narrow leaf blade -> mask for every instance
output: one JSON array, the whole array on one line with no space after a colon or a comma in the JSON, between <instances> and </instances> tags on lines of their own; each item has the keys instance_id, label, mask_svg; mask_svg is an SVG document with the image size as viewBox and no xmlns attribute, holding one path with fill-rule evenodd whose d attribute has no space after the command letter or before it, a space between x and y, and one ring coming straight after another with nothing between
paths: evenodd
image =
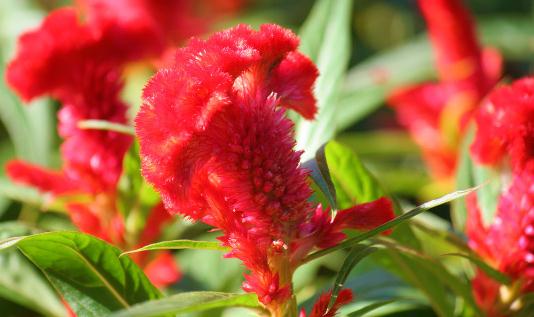
<instances>
[{"instance_id":1,"label":"narrow leaf blade","mask_svg":"<svg viewBox=\"0 0 534 317\"><path fill-rule=\"evenodd\" d=\"M235 306L254 308L260 308L261 306L258 301L256 295L252 294L241 294L212 292L190 292L178 294L162 299L139 304L132 307L126 310L122 310L111 315L108 317L142 317L159 316L163 314L179 314L195 312L224 307L237 307Z\"/></svg>"},{"instance_id":2,"label":"narrow leaf blade","mask_svg":"<svg viewBox=\"0 0 534 317\"><path fill-rule=\"evenodd\" d=\"M122 253L121 256L124 255L138 252L160 250L167 250L174 249L172 250L185 249L210 250L223 251L229 251L229 248L222 246L217 242L206 241L186 240L173 240L169 241L165 241L159 242L152 244L147 245L138 249L133 250Z\"/></svg>"}]
</instances>

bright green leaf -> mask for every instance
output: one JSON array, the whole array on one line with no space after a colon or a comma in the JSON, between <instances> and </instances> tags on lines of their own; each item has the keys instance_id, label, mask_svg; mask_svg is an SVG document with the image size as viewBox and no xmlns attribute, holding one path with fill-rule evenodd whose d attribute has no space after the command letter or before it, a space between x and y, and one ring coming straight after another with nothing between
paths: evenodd
<instances>
[{"instance_id":1,"label":"bright green leaf","mask_svg":"<svg viewBox=\"0 0 534 317\"><path fill-rule=\"evenodd\" d=\"M144 247L126 252L121 255L145 251L162 250L167 250L174 249L172 250L185 249L210 250L223 251L229 251L229 248L221 246L218 242L205 241L185 240L175 240L171 241L164 241L144 246Z\"/></svg>"},{"instance_id":2,"label":"bright green leaf","mask_svg":"<svg viewBox=\"0 0 534 317\"><path fill-rule=\"evenodd\" d=\"M142 317L159 316L163 314L180 314L200 311L223 307L233 307L238 306L242 307L261 308L259 303L255 294L240 294L213 292L190 292L186 293L182 293L167 297L163 299L142 303L134 306L129 309L116 312L108 317Z\"/></svg>"},{"instance_id":3,"label":"bright green leaf","mask_svg":"<svg viewBox=\"0 0 534 317\"><path fill-rule=\"evenodd\" d=\"M350 57L351 22L352 0L318 0L308 19L304 24L302 31L301 47L303 52L308 55L316 63L320 73L315 86L315 95L317 99L318 113L314 121L297 120L295 129L296 133L297 147L306 151L303 155L304 160L311 158L319 147L334 136L336 128L335 121L337 110L335 106L339 97L339 93Z\"/></svg>"},{"instance_id":4,"label":"bright green leaf","mask_svg":"<svg viewBox=\"0 0 534 317\"><path fill-rule=\"evenodd\" d=\"M7 299L46 316L56 316L60 317L66 314L64 307L55 291L43 275L16 249L13 249L0 252L0 290L0 297ZM30 233L29 229L21 224L16 222L3 222L0 226L0 239L4 239L0 244L0 250L15 244L22 238L11 236L15 235L22 235Z\"/></svg>"},{"instance_id":5,"label":"bright green leaf","mask_svg":"<svg viewBox=\"0 0 534 317\"><path fill-rule=\"evenodd\" d=\"M396 226L412 218L421 213L430 209L466 195L473 192L479 188L477 187L468 189L456 191L427 202L383 224L371 230L364 232L344 241L336 246L326 249L318 251L309 255L303 262L307 262L330 253L339 250L354 246L359 243Z\"/></svg>"},{"instance_id":6,"label":"bright green leaf","mask_svg":"<svg viewBox=\"0 0 534 317\"><path fill-rule=\"evenodd\" d=\"M78 316L102 316L114 311L127 308L134 304L160 298L161 294L149 281L140 268L128 257L119 257L120 251L116 248L95 237L86 234L74 232L51 232L27 236L17 241L16 245L20 251L38 267L48 278ZM13 243L4 243L3 246L13 245Z\"/></svg>"}]
</instances>

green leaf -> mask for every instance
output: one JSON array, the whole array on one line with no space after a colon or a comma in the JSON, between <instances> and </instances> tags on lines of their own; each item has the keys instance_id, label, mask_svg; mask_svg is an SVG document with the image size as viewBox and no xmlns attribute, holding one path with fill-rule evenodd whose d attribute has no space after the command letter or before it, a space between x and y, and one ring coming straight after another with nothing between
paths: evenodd
<instances>
[{"instance_id":1,"label":"green leaf","mask_svg":"<svg viewBox=\"0 0 534 317\"><path fill-rule=\"evenodd\" d=\"M0 252L0 292L0 297L4 298L33 310L34 311L46 316L63 316L66 314L65 309L55 291L43 275L16 249L12 249ZM5 238L15 235L22 235L30 233L30 229L17 222L5 222L0 224L0 239L4 239L0 244L0 249L6 248L17 243L21 238Z\"/></svg>"},{"instance_id":2,"label":"green leaf","mask_svg":"<svg viewBox=\"0 0 534 317\"><path fill-rule=\"evenodd\" d=\"M318 251L309 255L303 262L305 263L335 251L351 247L359 243L396 226L397 225L406 221L425 211L469 194L478 189L478 187L456 191L427 202L383 224L371 230L359 234L354 237L350 238L335 246L330 248Z\"/></svg>"},{"instance_id":3,"label":"green leaf","mask_svg":"<svg viewBox=\"0 0 534 317\"><path fill-rule=\"evenodd\" d=\"M141 175L141 164L139 152L139 144L135 140L132 145L124 157L122 173L118 183L118 206L120 211L126 220L125 224L128 232L134 235L138 234L144 229L147 218L153 209L160 201L159 195L153 188ZM132 241L138 240L133 237Z\"/></svg>"},{"instance_id":4,"label":"green leaf","mask_svg":"<svg viewBox=\"0 0 534 317\"><path fill-rule=\"evenodd\" d=\"M184 240L173 240L171 241L164 241L151 244L141 247L141 248L125 252L120 255L124 255L143 251L162 250L167 250L172 249L176 250L181 249L187 249L208 250L225 251L229 251L229 248L222 246L217 242L206 241Z\"/></svg>"},{"instance_id":5,"label":"green leaf","mask_svg":"<svg viewBox=\"0 0 534 317\"><path fill-rule=\"evenodd\" d=\"M322 192L322 193L326 198L334 213L337 209L336 190L332 180L326 158L325 151L325 144L317 150L314 158L302 163L302 167L311 171L310 176L314 182Z\"/></svg>"},{"instance_id":6,"label":"green leaf","mask_svg":"<svg viewBox=\"0 0 534 317\"><path fill-rule=\"evenodd\" d=\"M159 316L163 314L180 314L201 311L223 307L234 307L236 306L254 308L262 308L259 303L255 294L241 294L214 292L190 292L178 294L162 299L139 304L128 309L117 312L108 317L142 317Z\"/></svg>"},{"instance_id":7,"label":"green leaf","mask_svg":"<svg viewBox=\"0 0 534 317\"><path fill-rule=\"evenodd\" d=\"M0 119L5 127L13 144L18 157L32 162L47 165L50 163L50 159L54 138L54 124L53 109L52 105L42 100L36 101L29 105L23 105L20 100L9 91L2 81L0 81L0 105L2 109L0 112ZM5 73L5 68L0 66L0 73ZM0 58L0 64L4 66L4 61Z\"/></svg>"},{"instance_id":8,"label":"green leaf","mask_svg":"<svg viewBox=\"0 0 534 317\"><path fill-rule=\"evenodd\" d=\"M326 160L328 163L328 168L334 185L337 202L340 209L346 209L360 203L369 202L377 199L385 195L384 191L373 176L369 172L361 162L356 154L346 147L335 141L330 141L324 148Z\"/></svg>"},{"instance_id":9,"label":"green leaf","mask_svg":"<svg viewBox=\"0 0 534 317\"><path fill-rule=\"evenodd\" d=\"M386 192L381 185L376 179L365 167L356 154L347 147L335 141L330 141L324 148L326 160L335 189L337 205L339 209L343 209L351 207L357 204L372 201L384 196L388 196ZM400 225L394 233L394 236L408 244L413 245L419 244L409 227L405 225ZM401 214L403 210L397 205L395 209L396 214Z\"/></svg>"},{"instance_id":10,"label":"green leaf","mask_svg":"<svg viewBox=\"0 0 534 317\"><path fill-rule=\"evenodd\" d=\"M15 243L16 247L41 270L63 297L78 316L102 316L114 311L127 308L134 304L160 298L161 294L149 281L140 268L128 257L119 258L120 250L90 235L74 232L50 232L23 237ZM4 248L14 243L0 243Z\"/></svg>"},{"instance_id":11,"label":"green leaf","mask_svg":"<svg viewBox=\"0 0 534 317\"><path fill-rule=\"evenodd\" d=\"M492 223L497 210L498 200L502 190L502 185L499 174L495 169L478 164L474 162L470 153L470 146L473 142L475 130L475 126L470 126L466 135L462 143L459 155L459 166L456 175L456 184L457 188L464 188L477 185L481 186L477 193L477 202L480 209L483 223L488 226ZM465 199L462 199L455 202L452 206L451 216L455 228L461 231L464 231L467 215L467 211Z\"/></svg>"},{"instance_id":12,"label":"green leaf","mask_svg":"<svg viewBox=\"0 0 534 317\"><path fill-rule=\"evenodd\" d=\"M341 85L343 81L350 56L351 20L352 0L318 0L309 17L304 24L301 34L301 50L306 54L316 63L320 73L315 86L315 95L317 99L318 113L314 121L297 120L295 129L296 133L297 147L305 150L303 161L311 158L317 149L334 135L336 130L335 121L337 110L335 106L337 102Z\"/></svg>"},{"instance_id":13,"label":"green leaf","mask_svg":"<svg viewBox=\"0 0 534 317\"><path fill-rule=\"evenodd\" d=\"M328 306L328 309L331 309L335 303L340 292L343 287L346 280L353 268L363 259L377 250L379 250L375 247L369 246L356 245L348 254L337 275L336 278Z\"/></svg>"},{"instance_id":14,"label":"green leaf","mask_svg":"<svg viewBox=\"0 0 534 317\"><path fill-rule=\"evenodd\" d=\"M511 283L511 279L506 275L494 268L474 254L452 253L444 254L442 256L455 256L464 258L468 260L475 265L480 269L489 277L502 284L508 285Z\"/></svg>"},{"instance_id":15,"label":"green leaf","mask_svg":"<svg viewBox=\"0 0 534 317\"><path fill-rule=\"evenodd\" d=\"M456 188L468 188L476 185L473 175L473 165L470 153L470 146L473 141L475 128L472 124L468 130L462 142L459 153L458 162L458 166L456 174ZM467 208L465 198L454 201L451 205L451 219L455 229L461 232L464 232L467 216Z\"/></svg>"},{"instance_id":16,"label":"green leaf","mask_svg":"<svg viewBox=\"0 0 534 317\"><path fill-rule=\"evenodd\" d=\"M379 238L375 240L386 246L388 252L385 255L389 257L398 265L397 267L402 276L412 284L425 293L433 307L442 312L441 316L449 316L450 304L443 295L449 290L464 300L464 305L474 312L481 314L476 304L470 287L467 281L463 278L459 278L449 272L442 262L438 261L435 257L424 254L417 250L398 244L390 239ZM438 285L435 281L439 281Z\"/></svg>"},{"instance_id":17,"label":"green leaf","mask_svg":"<svg viewBox=\"0 0 534 317\"><path fill-rule=\"evenodd\" d=\"M393 300L386 300L382 301L379 301L368 305L364 307L352 312L347 315L347 317L360 317L365 315L370 312L389 304L393 303L395 301Z\"/></svg>"},{"instance_id":18,"label":"green leaf","mask_svg":"<svg viewBox=\"0 0 534 317\"><path fill-rule=\"evenodd\" d=\"M91 129L111 131L134 136L135 134L134 128L123 124L121 124L104 120L82 120L78 122L78 128L83 129Z\"/></svg>"},{"instance_id":19,"label":"green leaf","mask_svg":"<svg viewBox=\"0 0 534 317\"><path fill-rule=\"evenodd\" d=\"M482 220L485 226L490 226L493 222L495 216L500 195L502 191L502 185L500 181L499 174L497 171L491 168L480 165L473 162L473 172L476 185L481 185L479 190L477 193L477 202L481 212Z\"/></svg>"}]
</instances>

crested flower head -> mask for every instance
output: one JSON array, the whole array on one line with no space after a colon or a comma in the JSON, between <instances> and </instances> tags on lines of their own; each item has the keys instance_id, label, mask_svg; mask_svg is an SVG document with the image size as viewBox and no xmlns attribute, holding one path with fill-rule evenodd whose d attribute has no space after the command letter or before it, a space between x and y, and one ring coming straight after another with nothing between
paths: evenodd
<instances>
[{"instance_id":1,"label":"crested flower head","mask_svg":"<svg viewBox=\"0 0 534 317\"><path fill-rule=\"evenodd\" d=\"M501 73L501 57L495 50L479 48L473 20L460 0L420 0L418 3L429 30L429 34L436 57L439 82L421 84L396 90L389 96L389 103L395 107L401 124L408 128L412 136L423 150L424 157L434 177L438 179L449 179L455 171L457 151L460 137L473 112L481 100L496 83Z\"/></svg>"},{"instance_id":2,"label":"crested flower head","mask_svg":"<svg viewBox=\"0 0 534 317\"><path fill-rule=\"evenodd\" d=\"M306 170L299 167L300 153L294 150L293 125L285 116L286 109L292 109L309 119L314 118L316 107L312 89L318 71L309 59L297 51L298 39L292 32L275 25L263 25L257 32L243 24L225 31L216 33L207 40L192 39L187 47L177 50L175 66L158 71L144 90L144 104L136 118L136 132L140 139L143 174L159 191L168 210L178 212L222 230L221 242L232 249L228 256L239 258L251 272L242 287L247 291L255 292L275 316L279 316L291 294L291 275L305 255L315 246L322 244L326 246L328 238L342 239L341 230L348 228L368 228L393 218L391 203L377 203L375 208L357 206L337 221L332 221L330 214L319 209L317 213L309 201L311 194ZM371 212L380 212L384 216L371 216Z\"/></svg>"}]
</instances>

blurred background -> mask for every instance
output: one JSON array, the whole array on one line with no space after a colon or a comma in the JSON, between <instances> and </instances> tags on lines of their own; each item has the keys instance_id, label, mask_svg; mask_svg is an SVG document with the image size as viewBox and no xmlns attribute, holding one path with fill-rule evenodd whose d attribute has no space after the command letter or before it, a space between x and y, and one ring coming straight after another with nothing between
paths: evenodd
<instances>
[{"instance_id":1,"label":"blurred background","mask_svg":"<svg viewBox=\"0 0 534 317\"><path fill-rule=\"evenodd\" d=\"M393 111L384 104L385 95L395 86L431 79L435 76L432 53L425 36L425 24L418 12L415 1L407 0L354 0L352 16L352 46L348 70L336 109L345 114L345 109L351 109L344 119L335 122L338 133L336 139L356 152L389 192L403 198L407 205L434 198L451 190L448 186L430 180L417 147L396 121ZM50 10L63 6L70 5L71 1L21 0L1 0L0 5L0 114L0 166L10 159L18 158L52 168L61 167L59 151L60 140L56 130L56 115L59 105L53 99L41 98L26 105L7 87L4 78L6 65L14 54L18 37L22 32L37 27ZM473 0L465 2L476 17L478 30L484 43L498 48L504 53L506 80L530 74L534 59L534 0ZM4 238L3 231L9 225L10 236L17 231L17 223L40 230L75 230L66 214L56 211L49 198L30 188L12 184L0 167L0 238ZM205 290L236 291L240 288L242 268L237 260L227 259L223 261L219 252L180 251L175 254L184 275L180 281L169 289L169 293L187 290ZM214 31L240 23L250 24L255 27L263 23L278 23L298 33L313 5L314 0L242 0L234 9L224 12L209 28ZM369 262L353 272L354 278L349 280L349 286L355 290L359 301L395 293L411 299L412 304L400 305L389 312L385 308L380 314L384 316L435 316L432 311L417 292L392 275L376 268ZM6 276L9 267L27 265L22 258L10 258L0 253L0 316L33 316L45 315L46 309L34 304L27 290L19 293L15 284L29 282L21 276L15 278ZM297 272L296 283L299 300L310 305L316 293L327 287L344 257L335 255L325 260L319 260ZM131 106L133 115L139 106L142 87L155 69L133 65L125 74L124 98ZM213 234L206 234L207 227L178 220L164 233L167 239L177 238L213 239ZM445 227L449 225L449 207L441 207L434 211L431 221ZM242 310L224 311L225 316L247 315ZM203 316L217 316L224 313L211 311Z\"/></svg>"}]
</instances>

